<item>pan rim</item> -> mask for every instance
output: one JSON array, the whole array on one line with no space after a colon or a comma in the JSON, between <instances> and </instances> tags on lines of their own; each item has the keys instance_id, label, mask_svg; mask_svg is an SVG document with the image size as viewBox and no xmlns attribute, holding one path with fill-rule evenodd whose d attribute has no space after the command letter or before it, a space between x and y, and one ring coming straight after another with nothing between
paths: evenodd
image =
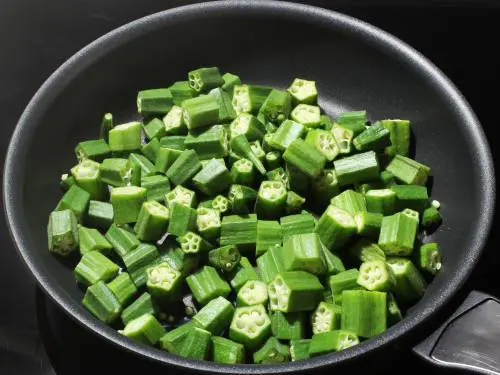
<instances>
[{"instance_id":1,"label":"pan rim","mask_svg":"<svg viewBox=\"0 0 500 375\"><path fill-rule=\"evenodd\" d=\"M380 349L393 341L406 335L420 324L428 320L447 304L468 278L480 257L492 225L495 199L495 178L491 152L482 128L471 107L456 87L432 62L398 38L368 23L337 12L307 5L277 1L227 0L189 5L153 14L128 23L100 37L77 52L58 68L37 91L20 117L10 141L4 165L3 188L4 208L11 237L17 250L43 290L73 319L89 330L94 332L115 345L149 359L173 366L206 372L234 374L272 374L312 370L356 359ZM19 222L19 213L15 202L22 199L21 194L15 191L9 181L18 179L15 164L24 133L35 126L31 120L39 108L44 108L44 103L49 103L57 91L86 67L107 53L108 49L123 45L135 37L145 34L178 17L195 16L200 13L228 10L262 11L280 13L287 17L308 16L364 38L377 47L391 52L429 78L434 86L448 96L450 104L463 120L463 126L471 135L477 162L481 167L477 171L482 186L480 197L480 216L478 225L484 229L476 232L469 249L469 260L460 272L454 273L443 292L439 301L430 301L421 312L408 317L379 336L347 350L322 356L308 360L279 365L225 365L182 358L132 342L83 311L79 303L68 297L66 292L51 277L40 271L40 263L31 257L30 251L24 243Z\"/></svg>"}]
</instances>

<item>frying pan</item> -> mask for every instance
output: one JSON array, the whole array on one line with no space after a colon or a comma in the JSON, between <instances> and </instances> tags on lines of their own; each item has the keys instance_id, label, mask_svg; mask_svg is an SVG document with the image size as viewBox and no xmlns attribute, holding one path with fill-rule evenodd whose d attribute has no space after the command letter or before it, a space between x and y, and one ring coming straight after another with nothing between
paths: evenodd
<instances>
[{"instance_id":1,"label":"frying pan","mask_svg":"<svg viewBox=\"0 0 500 375\"><path fill-rule=\"evenodd\" d=\"M221 1L188 6L159 13L135 21L105 35L76 54L60 67L41 87L31 101L19 121L11 140L5 164L4 185L4 204L12 238L22 257L44 291L78 322L106 340L130 352L177 369L228 374L256 374L306 372L349 363L392 346L417 333L430 318L446 305L467 279L479 259L492 222L495 196L494 172L489 148L482 129L471 108L454 85L428 60L403 42L376 27L344 15L314 7L283 2L259 1ZM308 360L274 366L229 366L184 359L156 349L133 343L91 316L80 304L82 294L66 264L47 252L46 237L47 216L56 204L61 194L57 181L74 163L73 147L79 140L95 138L102 114L111 111L118 121L126 121L136 116L134 102L138 89L165 86L174 81L185 79L186 71L201 66L219 66L222 71L236 72L247 82L284 87L296 76L317 80L320 93L320 104L329 115L352 109L366 109L372 120L388 117L412 119L416 158L433 167L432 195L442 202L443 225L431 238L443 245L444 267L431 284L422 300L411 309L405 319L378 336L350 349ZM494 344L482 358L493 356L490 362L448 363L431 354L439 338L446 336L446 324L433 336L435 341L423 343L416 351L429 360L443 365L473 367L488 374L498 369ZM457 313L459 318L480 305L482 313L491 318L495 308L483 310L486 305L497 304L493 297L476 293L469 298ZM495 332L494 319L483 319L484 332ZM489 343L490 336L486 334L482 337Z\"/></svg>"}]
</instances>

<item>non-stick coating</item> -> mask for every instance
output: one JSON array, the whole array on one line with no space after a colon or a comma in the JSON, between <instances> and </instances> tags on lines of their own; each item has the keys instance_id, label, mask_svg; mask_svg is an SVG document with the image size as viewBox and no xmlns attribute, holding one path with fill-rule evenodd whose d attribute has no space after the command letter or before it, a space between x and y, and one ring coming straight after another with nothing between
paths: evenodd
<instances>
[{"instance_id":1,"label":"non-stick coating","mask_svg":"<svg viewBox=\"0 0 500 375\"><path fill-rule=\"evenodd\" d=\"M243 1L239 2L220 2L185 7L153 15L127 25L103 37L77 54L52 75L34 97L19 122L10 145L4 177L4 202L12 234L22 256L46 292L77 320L110 341L155 360L195 369L225 373L276 373L316 368L359 357L407 334L447 302L468 276L478 259L490 226L494 201L494 175L488 146L476 117L453 85L427 60L397 39L365 23L333 12L306 6L274 2ZM445 222L433 238L441 243L444 254L444 267L422 299L407 318L382 335L344 352L280 366L225 366L183 359L161 351L132 343L92 317L80 304L81 295L70 269L47 251L46 240L47 217L61 195L58 180L75 162L73 147L79 140L96 138L102 114L111 111L119 122L128 120L135 114L135 97L139 89L166 86L173 81L185 79L187 71L200 66L219 66L222 70L239 74L245 82L285 87L297 76L318 81L321 106L332 116L349 109L366 109L372 120L389 117L411 119L416 139L416 157L420 161L433 167L433 196L441 201Z\"/></svg>"}]
</instances>

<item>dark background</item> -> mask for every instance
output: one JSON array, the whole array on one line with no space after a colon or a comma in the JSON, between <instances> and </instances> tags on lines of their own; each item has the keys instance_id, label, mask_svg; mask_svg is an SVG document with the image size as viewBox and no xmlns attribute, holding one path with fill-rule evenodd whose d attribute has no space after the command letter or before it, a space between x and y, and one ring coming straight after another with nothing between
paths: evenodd
<instances>
[{"instance_id":1,"label":"dark background","mask_svg":"<svg viewBox=\"0 0 500 375\"><path fill-rule=\"evenodd\" d=\"M0 164L2 169L8 141L18 118L35 91L58 66L78 50L101 35L134 19L162 10L190 3L195 1L143 0L0 0L0 111ZM499 32L500 1L463 0L379 1L375 0L327 1L308 1L307 3L337 10L367 21L398 36L428 57L452 79L470 102L484 127L496 158L495 145L497 122L498 94L500 58L497 52ZM118 354L77 326L60 312L36 287L33 279L18 257L9 237L4 215L0 216L0 374L55 374L99 373L100 361L115 362L117 372L141 364ZM500 256L496 256L498 224L497 220L483 259L470 281L441 316L451 313L472 288L500 295L499 283L496 277ZM407 355L392 360L423 371L433 372L429 366L420 362L405 351ZM433 323L436 328L442 320Z\"/></svg>"}]
</instances>

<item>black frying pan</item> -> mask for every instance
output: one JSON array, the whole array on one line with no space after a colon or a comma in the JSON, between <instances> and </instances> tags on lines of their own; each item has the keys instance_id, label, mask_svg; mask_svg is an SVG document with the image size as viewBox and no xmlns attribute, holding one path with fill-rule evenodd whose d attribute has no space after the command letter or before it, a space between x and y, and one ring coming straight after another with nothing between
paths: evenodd
<instances>
[{"instance_id":1,"label":"black frying pan","mask_svg":"<svg viewBox=\"0 0 500 375\"><path fill-rule=\"evenodd\" d=\"M43 289L72 317L104 339L141 356L173 366L222 373L280 373L306 371L350 362L396 343L415 332L434 314L445 305L466 280L480 257L492 220L495 196L494 172L489 149L481 127L470 107L455 87L436 67L417 52L391 35L358 20L319 8L280 2L241 1L208 3L180 8L147 17L124 26L102 37L72 57L47 80L28 105L14 132L6 158L4 181L4 204L12 236L21 255ZM372 119L387 117L411 119L417 142L415 148L417 159L433 167L434 182L432 194L443 203L442 211L445 221L433 238L442 244L445 266L428 289L424 297L410 312L406 318L383 334L346 351L279 366L226 366L184 359L162 351L133 343L92 317L80 304L81 294L69 269L46 250L46 220L61 194L57 180L74 162L73 147L78 140L95 138L102 114L111 111L119 121L129 120L135 113L134 100L139 89L161 86L184 78L187 71L195 67L217 65L223 71L236 72L247 82L285 87L296 75L318 81L322 106L330 116L349 109L367 109ZM427 346L419 351L424 355L431 351Z\"/></svg>"}]
</instances>

